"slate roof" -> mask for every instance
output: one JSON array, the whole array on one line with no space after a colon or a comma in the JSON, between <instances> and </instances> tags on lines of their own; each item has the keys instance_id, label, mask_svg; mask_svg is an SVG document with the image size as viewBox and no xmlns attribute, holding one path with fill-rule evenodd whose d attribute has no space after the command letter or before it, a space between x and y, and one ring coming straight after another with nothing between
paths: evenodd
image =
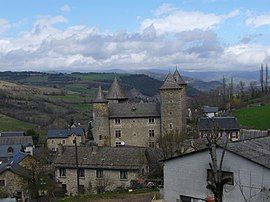
<instances>
[{"instance_id":1,"label":"slate roof","mask_svg":"<svg viewBox=\"0 0 270 202\"><path fill-rule=\"evenodd\" d=\"M164 82L162 86L160 88L161 90L168 89L178 89L182 88L180 86L177 82L173 75L170 73L166 76L166 77Z\"/></svg>"},{"instance_id":2,"label":"slate roof","mask_svg":"<svg viewBox=\"0 0 270 202\"><path fill-rule=\"evenodd\" d=\"M248 140L243 140L231 142L229 142L227 146L227 150L235 154L243 157L251 161L270 169L270 137L268 136L266 137L253 138ZM205 144L195 151L190 152L164 160L162 161L167 161L173 159L180 158L184 156L189 155L195 154L198 152L204 151L208 149L206 145L207 141L204 140ZM224 143L223 141L219 142L220 147L223 147Z\"/></svg>"},{"instance_id":3,"label":"slate roof","mask_svg":"<svg viewBox=\"0 0 270 202\"><path fill-rule=\"evenodd\" d=\"M77 136L82 136L84 133L84 129L80 127L70 127L72 128L65 129L49 130L47 132L46 139L55 138L66 138L71 135L73 134Z\"/></svg>"},{"instance_id":4,"label":"slate roof","mask_svg":"<svg viewBox=\"0 0 270 202\"><path fill-rule=\"evenodd\" d=\"M0 137L7 137L20 136L24 136L25 134L25 132L23 131L9 131L5 132L2 132L0 133Z\"/></svg>"},{"instance_id":5,"label":"slate roof","mask_svg":"<svg viewBox=\"0 0 270 202\"><path fill-rule=\"evenodd\" d=\"M30 176L30 174L28 170L16 163L10 162L12 163L6 163L0 164L0 174L7 170L9 170L14 173L19 175L20 176L25 178L29 178Z\"/></svg>"},{"instance_id":6,"label":"slate roof","mask_svg":"<svg viewBox=\"0 0 270 202\"><path fill-rule=\"evenodd\" d=\"M104 96L101 86L99 86L98 92L96 98L92 101L95 103L106 103L107 101Z\"/></svg>"},{"instance_id":7,"label":"slate roof","mask_svg":"<svg viewBox=\"0 0 270 202\"><path fill-rule=\"evenodd\" d=\"M202 117L204 118L199 118L198 122L197 123L197 129L200 131L207 131L212 130L215 125L218 129L219 130L240 130L240 129L239 125L235 117L213 117L212 119L206 118Z\"/></svg>"},{"instance_id":8,"label":"slate roof","mask_svg":"<svg viewBox=\"0 0 270 202\"><path fill-rule=\"evenodd\" d=\"M176 69L173 75L173 76L178 84L181 85L186 85L186 83L181 76L178 70L179 69Z\"/></svg>"},{"instance_id":9,"label":"slate roof","mask_svg":"<svg viewBox=\"0 0 270 202\"><path fill-rule=\"evenodd\" d=\"M217 113L219 110L219 108L217 107L203 106L203 112L206 113Z\"/></svg>"},{"instance_id":10,"label":"slate roof","mask_svg":"<svg viewBox=\"0 0 270 202\"><path fill-rule=\"evenodd\" d=\"M110 88L109 89L107 96L107 99L110 100L120 100L127 99L127 97L124 91L120 85L116 77L115 77L113 82Z\"/></svg>"},{"instance_id":11,"label":"slate roof","mask_svg":"<svg viewBox=\"0 0 270 202\"><path fill-rule=\"evenodd\" d=\"M13 137L0 137L0 145L21 145L25 147L26 146L33 145L33 140L31 136L15 136Z\"/></svg>"},{"instance_id":12,"label":"slate roof","mask_svg":"<svg viewBox=\"0 0 270 202\"><path fill-rule=\"evenodd\" d=\"M22 147L21 145L0 145L0 157L10 157L14 155L14 153L19 152L17 151L21 151ZM12 154L8 153L8 148L11 147L12 147L13 151L13 152Z\"/></svg>"},{"instance_id":13,"label":"slate roof","mask_svg":"<svg viewBox=\"0 0 270 202\"><path fill-rule=\"evenodd\" d=\"M135 147L127 147L129 146L121 147L99 147L95 146L91 147L79 146L78 149L78 157L79 167L97 169L97 168L108 169L122 169L135 170L140 169L144 165L148 165L149 161L148 157L151 156L151 159L153 156L157 159L151 161L158 162L160 156L157 151L158 149L151 148ZM54 166L59 167L75 167L75 154L74 147L66 146L64 149L63 154L57 157L54 161ZM156 153L158 155L154 155L151 153ZM148 153L152 155L145 155Z\"/></svg>"},{"instance_id":14,"label":"slate roof","mask_svg":"<svg viewBox=\"0 0 270 202\"><path fill-rule=\"evenodd\" d=\"M160 109L157 103L112 103L109 108L109 117L112 118L122 118L149 117L160 117Z\"/></svg>"}]
</instances>

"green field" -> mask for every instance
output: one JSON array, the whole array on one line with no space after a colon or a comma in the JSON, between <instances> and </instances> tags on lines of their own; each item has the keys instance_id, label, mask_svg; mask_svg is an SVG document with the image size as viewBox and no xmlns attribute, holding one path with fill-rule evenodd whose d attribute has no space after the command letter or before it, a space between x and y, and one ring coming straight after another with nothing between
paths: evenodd
<instances>
[{"instance_id":1,"label":"green field","mask_svg":"<svg viewBox=\"0 0 270 202\"><path fill-rule=\"evenodd\" d=\"M0 114L0 132L3 131L11 131L22 130L26 130L32 128L36 127L35 126L34 124L27 123L4 115Z\"/></svg>"},{"instance_id":2,"label":"green field","mask_svg":"<svg viewBox=\"0 0 270 202\"><path fill-rule=\"evenodd\" d=\"M266 104L268 105L252 107L247 108L239 109L234 112L234 114L237 118L237 119L241 126L243 126L254 129L265 130L270 129L270 104Z\"/></svg>"}]
</instances>

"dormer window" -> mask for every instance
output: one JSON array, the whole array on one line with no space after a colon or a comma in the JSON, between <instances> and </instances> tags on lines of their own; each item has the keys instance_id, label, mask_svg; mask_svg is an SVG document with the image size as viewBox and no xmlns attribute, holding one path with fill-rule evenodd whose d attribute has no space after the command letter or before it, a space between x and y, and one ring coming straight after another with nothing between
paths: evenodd
<instances>
[{"instance_id":1,"label":"dormer window","mask_svg":"<svg viewBox=\"0 0 270 202\"><path fill-rule=\"evenodd\" d=\"M120 118L116 118L115 121L115 125L120 125L121 123L121 122Z\"/></svg>"},{"instance_id":2,"label":"dormer window","mask_svg":"<svg viewBox=\"0 0 270 202\"><path fill-rule=\"evenodd\" d=\"M12 147L9 147L7 151L9 153L7 154L12 154L14 150L13 149Z\"/></svg>"}]
</instances>

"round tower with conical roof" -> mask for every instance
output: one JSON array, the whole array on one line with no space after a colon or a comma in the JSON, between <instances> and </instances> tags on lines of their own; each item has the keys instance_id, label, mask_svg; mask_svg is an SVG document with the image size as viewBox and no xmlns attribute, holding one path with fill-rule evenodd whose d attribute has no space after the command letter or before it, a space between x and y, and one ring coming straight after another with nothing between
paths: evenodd
<instances>
[{"instance_id":1,"label":"round tower with conical roof","mask_svg":"<svg viewBox=\"0 0 270 202\"><path fill-rule=\"evenodd\" d=\"M93 132L94 140L98 145L103 146L110 146L109 127L109 115L108 102L105 98L101 87L100 85L98 91L96 98L93 101Z\"/></svg>"},{"instance_id":2,"label":"round tower with conical roof","mask_svg":"<svg viewBox=\"0 0 270 202\"><path fill-rule=\"evenodd\" d=\"M186 105L186 88L187 84L185 82L182 78L177 69L176 69L174 73L174 74L169 73L160 89L160 96L161 118L161 134L163 135L168 132L177 132L182 133L186 132L186 116L187 112Z\"/></svg>"}]
</instances>

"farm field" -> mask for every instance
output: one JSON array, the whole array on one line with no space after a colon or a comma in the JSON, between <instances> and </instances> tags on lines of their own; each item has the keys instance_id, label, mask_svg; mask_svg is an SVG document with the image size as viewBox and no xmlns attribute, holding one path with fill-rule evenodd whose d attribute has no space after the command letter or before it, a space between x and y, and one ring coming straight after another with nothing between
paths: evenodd
<instances>
[{"instance_id":1,"label":"farm field","mask_svg":"<svg viewBox=\"0 0 270 202\"><path fill-rule=\"evenodd\" d=\"M36 127L34 126L36 125L21 121L20 121L16 119L6 116L2 114L0 114L0 132L5 131L10 131L25 130L30 129Z\"/></svg>"},{"instance_id":2,"label":"farm field","mask_svg":"<svg viewBox=\"0 0 270 202\"><path fill-rule=\"evenodd\" d=\"M249 128L261 130L265 130L270 129L270 104L265 104L267 105L251 107L239 109L234 112L234 114L237 118L237 119L241 126L247 127Z\"/></svg>"}]
</instances>

